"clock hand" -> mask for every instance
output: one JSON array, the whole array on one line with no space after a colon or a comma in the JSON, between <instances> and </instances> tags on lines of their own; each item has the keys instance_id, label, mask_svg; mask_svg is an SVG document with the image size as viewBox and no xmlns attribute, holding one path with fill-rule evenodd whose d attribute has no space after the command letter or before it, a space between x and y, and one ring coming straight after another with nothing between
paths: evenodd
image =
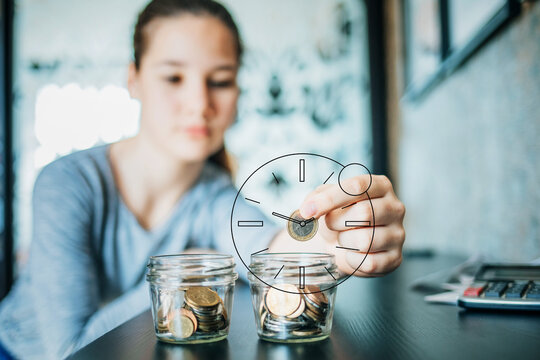
<instances>
[{"instance_id":1,"label":"clock hand","mask_svg":"<svg viewBox=\"0 0 540 360\"><path fill-rule=\"evenodd\" d=\"M272 215L276 216L289 221L294 222L298 224L301 224L301 221L289 217L275 212L272 212Z\"/></svg>"},{"instance_id":2,"label":"clock hand","mask_svg":"<svg viewBox=\"0 0 540 360\"><path fill-rule=\"evenodd\" d=\"M313 216L311 219L305 220L305 223L306 225L315 220L315 219Z\"/></svg>"}]
</instances>

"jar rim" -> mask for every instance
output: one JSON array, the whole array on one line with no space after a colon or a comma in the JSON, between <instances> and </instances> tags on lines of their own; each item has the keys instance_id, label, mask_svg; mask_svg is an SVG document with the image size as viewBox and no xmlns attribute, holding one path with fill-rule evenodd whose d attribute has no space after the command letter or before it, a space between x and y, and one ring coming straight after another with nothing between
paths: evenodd
<instances>
[{"instance_id":1,"label":"jar rim","mask_svg":"<svg viewBox=\"0 0 540 360\"><path fill-rule=\"evenodd\" d=\"M306 260L331 260L335 258L335 255L326 253L322 253L314 252L310 253L302 252L277 252L275 253L260 253L251 255L252 260L262 260L266 259L273 260L284 259L301 260L299 259Z\"/></svg>"},{"instance_id":2,"label":"jar rim","mask_svg":"<svg viewBox=\"0 0 540 360\"><path fill-rule=\"evenodd\" d=\"M192 285L196 283L206 284L210 283L215 284L222 283L233 282L239 277L235 270L235 263L232 255L222 254L209 254L180 254L160 255L150 256L147 266L148 270L146 275L147 281L159 283L188 283Z\"/></svg>"},{"instance_id":3,"label":"jar rim","mask_svg":"<svg viewBox=\"0 0 540 360\"><path fill-rule=\"evenodd\" d=\"M276 272L279 271L279 274L286 276L292 275L297 276L300 267L302 267L305 275L323 277L330 275L337 275L337 266L335 262L335 255L327 253L281 252L279 253L265 253L252 255L251 259L251 263L249 268L251 273L248 278L252 275L260 279L267 278L275 279Z\"/></svg>"},{"instance_id":4,"label":"jar rim","mask_svg":"<svg viewBox=\"0 0 540 360\"><path fill-rule=\"evenodd\" d=\"M232 255L223 254L193 253L187 254L170 254L154 255L149 257L150 260L173 260L182 259L183 261L188 260L224 260L233 259Z\"/></svg>"}]
</instances>

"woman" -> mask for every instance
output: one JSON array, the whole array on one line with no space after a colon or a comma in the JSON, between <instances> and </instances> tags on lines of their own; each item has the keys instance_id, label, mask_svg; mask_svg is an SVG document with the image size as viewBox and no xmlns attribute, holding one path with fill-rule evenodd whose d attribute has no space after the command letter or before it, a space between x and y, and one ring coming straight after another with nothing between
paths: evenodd
<instances>
[{"instance_id":1,"label":"woman","mask_svg":"<svg viewBox=\"0 0 540 360\"><path fill-rule=\"evenodd\" d=\"M72 154L53 162L42 170L35 184L33 205L34 233L28 266L0 308L0 344L13 355L22 358L64 357L147 308L149 303L144 274L149 255L178 252L190 247L211 248L221 252L234 254L229 232L215 230L227 228L228 222L210 227L200 220L230 212L230 198L237 193L230 179L230 169L223 144L225 131L234 120L239 92L236 79L242 53L242 46L236 25L225 8L211 0L155 0L148 5L139 16L134 35L134 61L129 65L128 86L131 95L141 102L140 133L132 138ZM404 206L396 197L386 176L374 176L370 191L378 227L371 253L355 276L378 276L394 270L401 263L401 251L405 236L403 226ZM324 216L323 227L314 241L323 252L339 242L345 246L366 246L370 238L360 229L346 230L340 227L345 217L360 213L367 204L344 194L337 185L325 185L308 195L301 207L301 215L307 218ZM294 251L285 230L269 227L256 248L270 247L270 251ZM345 273L351 273L358 254L350 252L337 257L339 269ZM368 179L358 177L347 180L348 185L361 187ZM258 212L243 202L244 210ZM343 210L352 200L358 203Z\"/></svg>"}]
</instances>

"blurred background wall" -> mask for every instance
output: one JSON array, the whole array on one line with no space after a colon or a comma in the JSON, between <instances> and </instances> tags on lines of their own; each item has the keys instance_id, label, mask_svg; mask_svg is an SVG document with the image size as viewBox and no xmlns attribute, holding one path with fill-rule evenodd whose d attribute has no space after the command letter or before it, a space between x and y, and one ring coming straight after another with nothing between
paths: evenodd
<instances>
[{"instance_id":1,"label":"blurred background wall","mask_svg":"<svg viewBox=\"0 0 540 360\"><path fill-rule=\"evenodd\" d=\"M389 53L389 79L393 80L390 99L392 131L392 165L397 177L401 199L407 206L406 224L408 248L430 248L440 251L467 254L480 253L497 260L525 261L540 257L540 112L538 108L540 101L540 3L526 2L522 5L520 14L491 38L459 68L433 86L421 98L411 99L407 97L408 87L404 68L407 61L407 47L404 43L403 1L388 1L387 6L387 19L391 27L388 43Z\"/></svg>"},{"instance_id":2,"label":"blurred background wall","mask_svg":"<svg viewBox=\"0 0 540 360\"><path fill-rule=\"evenodd\" d=\"M359 162L372 167L372 144L366 6L363 0L303 0L279 1L225 0L225 4L237 20L246 48L239 79L242 93L237 120L226 136L226 146L238 161L237 181L240 185L250 173L263 163L277 156L293 152L312 152L331 157L343 163ZM137 16L148 0L101 0L78 2L63 0L16 0L14 16L14 158L14 246L19 270L25 264L31 240L32 223L31 204L33 183L41 168L61 156L97 145L116 141L136 134L138 130L139 103L129 97L126 87L127 68L132 55L132 35ZM279 189L269 186L264 196L275 197ZM280 181L280 186L297 186L292 182Z\"/></svg>"}]
</instances>

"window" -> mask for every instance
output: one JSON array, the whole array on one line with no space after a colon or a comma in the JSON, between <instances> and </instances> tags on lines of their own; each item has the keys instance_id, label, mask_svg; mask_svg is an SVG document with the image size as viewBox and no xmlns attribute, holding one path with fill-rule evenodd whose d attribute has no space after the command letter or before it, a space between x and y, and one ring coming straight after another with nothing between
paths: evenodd
<instances>
[{"instance_id":1,"label":"window","mask_svg":"<svg viewBox=\"0 0 540 360\"><path fill-rule=\"evenodd\" d=\"M513 17L520 13L520 5L518 0L404 0L403 6L406 61L406 98L412 100L419 99L445 77L454 71L470 57Z\"/></svg>"}]
</instances>

